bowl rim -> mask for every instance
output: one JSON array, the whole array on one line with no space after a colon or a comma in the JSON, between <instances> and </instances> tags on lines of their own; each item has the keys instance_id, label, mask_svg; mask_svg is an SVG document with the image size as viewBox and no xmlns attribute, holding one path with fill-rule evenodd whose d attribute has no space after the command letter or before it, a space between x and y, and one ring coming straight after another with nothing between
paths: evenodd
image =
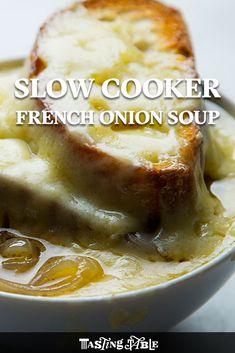
<instances>
[{"instance_id":1,"label":"bowl rim","mask_svg":"<svg viewBox=\"0 0 235 353\"><path fill-rule=\"evenodd\" d=\"M231 257L231 261L235 261L235 237L234 241L213 258L210 260L190 271L185 274L171 280L166 281L162 283L134 290L132 290L115 294L110 294L84 297L66 296L51 297L26 295L0 291L0 299L14 299L14 300L49 303L74 303L81 304L93 302L94 303L102 301L109 302L111 299L112 301L128 299L132 297L138 297L146 294L149 295L156 291L156 292L169 289L169 288L180 284L190 278L193 278L199 276L203 273L207 272L220 265ZM218 105L226 111L235 116L235 104L225 95L221 94L221 98L219 100L210 100ZM0 61L0 71L5 67L9 67L9 68L21 66L25 60L24 58L17 58L8 60Z\"/></svg>"}]
</instances>

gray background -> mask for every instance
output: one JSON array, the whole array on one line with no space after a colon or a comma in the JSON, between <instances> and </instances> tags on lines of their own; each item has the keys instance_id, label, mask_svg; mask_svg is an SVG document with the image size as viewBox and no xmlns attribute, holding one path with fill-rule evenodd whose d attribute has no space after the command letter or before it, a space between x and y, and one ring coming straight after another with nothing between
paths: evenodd
<instances>
[{"instance_id":1,"label":"gray background","mask_svg":"<svg viewBox=\"0 0 235 353\"><path fill-rule=\"evenodd\" d=\"M217 78L220 82L221 91L228 97L235 102L235 90L233 86L235 77L234 69L235 61L235 0L168 0L166 2L179 8L183 13L190 30L195 51L198 70L202 77L206 77ZM71 0L0 0L0 60L23 57L28 54L32 46L39 27L54 10L72 2ZM226 285L208 302L199 310L190 317L175 327L172 331L235 331L235 274Z\"/></svg>"}]
</instances>

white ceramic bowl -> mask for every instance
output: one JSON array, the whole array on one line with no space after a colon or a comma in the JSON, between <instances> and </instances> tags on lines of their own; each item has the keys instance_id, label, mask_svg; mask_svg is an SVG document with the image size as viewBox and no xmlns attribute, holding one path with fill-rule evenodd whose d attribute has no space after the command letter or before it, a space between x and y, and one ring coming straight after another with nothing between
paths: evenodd
<instances>
[{"instance_id":1,"label":"white ceramic bowl","mask_svg":"<svg viewBox=\"0 0 235 353\"><path fill-rule=\"evenodd\" d=\"M96 332L109 331L166 331L188 316L208 300L229 278L235 270L235 246L203 266L183 276L165 283L141 290L104 297L99 296L91 298L48 298L27 296L4 293L0 293L0 331L29 331L43 331L87 332L92 331ZM234 114L234 106L227 100L223 100L222 105Z\"/></svg>"},{"instance_id":2,"label":"white ceramic bowl","mask_svg":"<svg viewBox=\"0 0 235 353\"><path fill-rule=\"evenodd\" d=\"M235 246L207 264L181 277L165 283L141 290L110 296L90 298L47 298L27 296L4 293L0 293L0 331L43 331L90 332L111 331L166 331L188 316L208 300L229 278L235 270Z\"/></svg>"}]
</instances>

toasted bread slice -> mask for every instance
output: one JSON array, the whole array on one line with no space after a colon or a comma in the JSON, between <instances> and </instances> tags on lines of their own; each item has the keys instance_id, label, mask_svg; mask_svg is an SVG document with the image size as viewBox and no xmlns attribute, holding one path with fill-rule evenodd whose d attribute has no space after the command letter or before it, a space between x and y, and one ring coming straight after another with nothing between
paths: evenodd
<instances>
[{"instance_id":1,"label":"toasted bread slice","mask_svg":"<svg viewBox=\"0 0 235 353\"><path fill-rule=\"evenodd\" d=\"M23 68L13 69L0 72L0 196L0 227L9 226L24 231L34 232L40 236L40 232L74 232L80 238L88 236L107 235L132 231L136 228L135 221L126 214L118 212L114 209L104 209L90 201L77 194L70 184L63 179L49 162L33 153L29 144L30 128L26 126L16 126L16 110L36 109L32 100L18 101L14 98L13 92L15 80L26 75Z\"/></svg>"},{"instance_id":2,"label":"toasted bread slice","mask_svg":"<svg viewBox=\"0 0 235 353\"><path fill-rule=\"evenodd\" d=\"M114 100L105 99L100 92L100 85L107 79L113 77L123 80L131 77L144 81L150 78L183 78L196 77L192 50L186 27L179 12L161 3L150 0L111 1L99 0L88 0L76 4L56 14L42 26L31 56L31 77L39 78L39 91L44 91L47 82L53 78L95 78L95 85L88 100L81 98L75 100L67 95L63 99L55 100L47 98L38 102L41 108L56 111L87 110L95 110L97 114L102 110L138 110L162 110L166 113L172 109L179 111L201 109L201 100L163 99L149 100L141 96L132 100L122 98ZM95 197L106 205L116 205L120 210L124 210L139 219L139 227L145 229L154 229L165 214L173 214L183 209L193 208L197 202L197 190L198 180L202 165L202 135L196 124L185 127L153 126L137 126L133 127L121 126L103 126L97 121L96 126L49 126L35 130L35 135L38 142L39 153L50 160L67 175L76 187L88 197Z\"/></svg>"}]
</instances>

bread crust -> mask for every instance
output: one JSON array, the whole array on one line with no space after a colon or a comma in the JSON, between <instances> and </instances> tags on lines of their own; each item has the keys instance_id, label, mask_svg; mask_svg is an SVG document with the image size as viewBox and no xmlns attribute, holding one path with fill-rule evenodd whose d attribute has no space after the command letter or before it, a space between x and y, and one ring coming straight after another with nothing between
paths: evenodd
<instances>
[{"instance_id":1,"label":"bread crust","mask_svg":"<svg viewBox=\"0 0 235 353\"><path fill-rule=\"evenodd\" d=\"M129 11L138 9L138 14L135 16L139 16L141 18L147 18L159 21L161 22L162 30L162 34L165 39L165 50L174 50L179 53L187 57L193 57L192 45L188 33L187 28L179 11L173 8L154 0L116 0L88 0L83 3L85 7L89 9L106 8L111 8L117 11Z\"/></svg>"},{"instance_id":2,"label":"bread crust","mask_svg":"<svg viewBox=\"0 0 235 353\"><path fill-rule=\"evenodd\" d=\"M188 142L181 146L179 158L176 163L169 160L151 167L131 165L108 154L95 146L82 143L77 136L71 134L64 125L57 126L53 125L45 128L49 137L58 145L58 158L54 157L54 163L60 168L60 158L65 158L68 166L64 172L75 183L81 183L99 198L103 198L104 202L111 206L114 199L119 208L143 218L142 229L155 229L160 219L167 214L177 213L179 209L193 209L197 201L197 195L198 173L202 171L203 159L202 137L199 127L195 125L179 128L179 134ZM194 62L192 47L186 26L179 11L155 1L151 0L120 0L116 1L110 0L88 0L81 3L89 10L111 8L118 13L127 11L136 10L136 17L154 19L161 27L161 33L164 38L164 50L174 52L182 55L182 60L190 59ZM47 22L41 28L37 41L31 55L31 77L37 77L47 65L38 54L38 47L41 34L47 30ZM38 100L39 108L50 110L50 108L45 102ZM63 11L73 11L81 4L80 2ZM198 77L194 66L190 72L190 77Z\"/></svg>"}]
</instances>

